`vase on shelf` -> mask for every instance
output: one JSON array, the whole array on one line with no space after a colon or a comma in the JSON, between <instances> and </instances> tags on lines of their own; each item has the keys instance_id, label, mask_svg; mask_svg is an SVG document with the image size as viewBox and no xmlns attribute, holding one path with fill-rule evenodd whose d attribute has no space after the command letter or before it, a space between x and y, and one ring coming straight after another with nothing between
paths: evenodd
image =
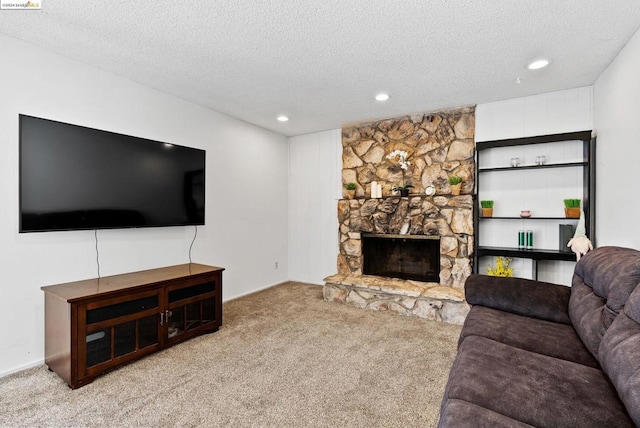
<instances>
[{"instance_id":1,"label":"vase on shelf","mask_svg":"<svg viewBox=\"0 0 640 428\"><path fill-rule=\"evenodd\" d=\"M351 190L352 189L346 189L346 193L347 199L354 199L356 190L355 189Z\"/></svg>"},{"instance_id":2,"label":"vase on shelf","mask_svg":"<svg viewBox=\"0 0 640 428\"><path fill-rule=\"evenodd\" d=\"M564 199L565 217L568 218L580 218L580 210L581 200L577 198L572 199Z\"/></svg>"},{"instance_id":3,"label":"vase on shelf","mask_svg":"<svg viewBox=\"0 0 640 428\"><path fill-rule=\"evenodd\" d=\"M459 184L450 185L451 190L451 194L454 196L456 196L460 195L462 183L457 183Z\"/></svg>"},{"instance_id":4,"label":"vase on shelf","mask_svg":"<svg viewBox=\"0 0 640 428\"><path fill-rule=\"evenodd\" d=\"M580 218L580 208L578 207L565 207L565 217L568 218Z\"/></svg>"},{"instance_id":5,"label":"vase on shelf","mask_svg":"<svg viewBox=\"0 0 640 428\"><path fill-rule=\"evenodd\" d=\"M482 217L492 217L493 215L493 209L492 207L490 208L481 208L482 212Z\"/></svg>"},{"instance_id":6,"label":"vase on shelf","mask_svg":"<svg viewBox=\"0 0 640 428\"><path fill-rule=\"evenodd\" d=\"M407 197L409 194L409 189L407 188L403 188L405 189L399 189L400 196L403 197Z\"/></svg>"}]
</instances>

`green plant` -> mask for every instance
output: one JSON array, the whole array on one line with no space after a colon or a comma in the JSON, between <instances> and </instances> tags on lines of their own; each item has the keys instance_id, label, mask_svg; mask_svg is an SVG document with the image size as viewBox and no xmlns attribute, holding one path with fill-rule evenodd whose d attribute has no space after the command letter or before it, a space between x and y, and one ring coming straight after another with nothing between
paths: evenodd
<instances>
[{"instance_id":1,"label":"green plant","mask_svg":"<svg viewBox=\"0 0 640 428\"><path fill-rule=\"evenodd\" d=\"M356 190L356 188L357 186L355 182L349 182L344 185L344 186L346 190Z\"/></svg>"},{"instance_id":2,"label":"green plant","mask_svg":"<svg viewBox=\"0 0 640 428\"><path fill-rule=\"evenodd\" d=\"M493 266L489 266L486 273L490 276L503 277L513 277L513 268L509 266L513 259L511 258L496 257L496 264L495 269Z\"/></svg>"},{"instance_id":3,"label":"green plant","mask_svg":"<svg viewBox=\"0 0 640 428\"><path fill-rule=\"evenodd\" d=\"M462 177L453 175L455 176L450 176L448 179L450 185L456 185L462 182Z\"/></svg>"},{"instance_id":4,"label":"green plant","mask_svg":"<svg viewBox=\"0 0 640 428\"><path fill-rule=\"evenodd\" d=\"M579 199L564 199L564 204L566 208L579 208L580 206L581 200Z\"/></svg>"},{"instance_id":5,"label":"green plant","mask_svg":"<svg viewBox=\"0 0 640 428\"><path fill-rule=\"evenodd\" d=\"M407 190L414 187L413 185L407 184L409 185L399 186L395 186L391 189L394 191Z\"/></svg>"},{"instance_id":6,"label":"green plant","mask_svg":"<svg viewBox=\"0 0 640 428\"><path fill-rule=\"evenodd\" d=\"M484 208L493 208L494 201L492 200L482 200L481 203L481 207Z\"/></svg>"}]
</instances>

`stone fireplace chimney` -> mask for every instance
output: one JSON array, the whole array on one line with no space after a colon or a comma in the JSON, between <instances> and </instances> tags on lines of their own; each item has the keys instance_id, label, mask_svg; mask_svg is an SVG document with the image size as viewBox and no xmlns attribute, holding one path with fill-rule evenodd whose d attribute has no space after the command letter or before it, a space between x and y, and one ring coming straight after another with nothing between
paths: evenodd
<instances>
[{"instance_id":1,"label":"stone fireplace chimney","mask_svg":"<svg viewBox=\"0 0 640 428\"><path fill-rule=\"evenodd\" d=\"M462 322L468 309L462 290L466 279L471 273L471 257L473 250L473 194L475 180L474 171L474 107L421 115L409 116L363 124L343 129L343 159L342 182L356 182L356 199L343 199L338 202L340 245L338 259L338 274L325 279L325 299L341 301L375 309L391 309L402 313L453 322ZM369 267L368 262L363 262L363 238L372 235L407 236L404 241L409 251L396 264L436 264L439 272L420 281L411 278L401 279L403 272L394 272L386 280L380 269L375 275L363 274L363 266ZM411 248L416 237L427 237L440 243L435 257ZM406 152L410 167L404 172L386 156L397 149ZM371 284L381 292L385 280L401 296L411 296L407 302L400 303L400 298L371 291ZM453 196L448 179L452 175L463 177L463 185L460 196ZM400 197L392 191L393 187L403 185L402 179L410 181L413 187L408 197ZM372 181L382 184L382 198L370 198ZM435 188L435 194L427 195L424 190L431 185ZM408 294L402 292L403 282L407 283ZM381 305L380 299L389 301ZM389 257L397 257L390 252Z\"/></svg>"}]
</instances>

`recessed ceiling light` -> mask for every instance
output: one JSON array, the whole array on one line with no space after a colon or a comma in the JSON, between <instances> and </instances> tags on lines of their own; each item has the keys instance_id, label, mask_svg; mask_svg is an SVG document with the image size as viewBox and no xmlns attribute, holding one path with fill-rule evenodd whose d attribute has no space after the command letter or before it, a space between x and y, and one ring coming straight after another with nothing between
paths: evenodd
<instances>
[{"instance_id":1,"label":"recessed ceiling light","mask_svg":"<svg viewBox=\"0 0 640 428\"><path fill-rule=\"evenodd\" d=\"M389 95L385 93L381 93L377 95L376 94L375 99L378 101L385 101L389 99Z\"/></svg>"},{"instance_id":2,"label":"recessed ceiling light","mask_svg":"<svg viewBox=\"0 0 640 428\"><path fill-rule=\"evenodd\" d=\"M277 117L277 120L281 122L286 122L290 119L287 116L281 115Z\"/></svg>"},{"instance_id":3,"label":"recessed ceiling light","mask_svg":"<svg viewBox=\"0 0 640 428\"><path fill-rule=\"evenodd\" d=\"M529 64L528 64L527 68L531 70L535 70L543 68L549 65L550 61L546 59L541 59L533 61Z\"/></svg>"}]
</instances>

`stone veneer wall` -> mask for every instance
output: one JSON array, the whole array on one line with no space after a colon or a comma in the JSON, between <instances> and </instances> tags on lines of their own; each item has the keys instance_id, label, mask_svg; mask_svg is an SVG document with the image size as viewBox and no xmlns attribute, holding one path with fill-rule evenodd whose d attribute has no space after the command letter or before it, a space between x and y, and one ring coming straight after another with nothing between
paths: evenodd
<instances>
[{"instance_id":1,"label":"stone veneer wall","mask_svg":"<svg viewBox=\"0 0 640 428\"><path fill-rule=\"evenodd\" d=\"M356 200L339 200L338 215L340 231L340 249L338 259L338 274L361 274L362 265L360 232L424 234L441 236L441 285L462 288L471 271L471 255L473 248L473 202L471 194L474 188L474 153L475 107L468 107L455 110L383 120L343 129L343 161L342 182L357 182ZM390 196L392 186L401 184L402 172L397 163L386 159L386 155L397 149L406 151L411 165L406 177L414 186L410 198L388 197L380 199L369 199L364 196L370 194L370 183L375 180L383 184L383 195ZM450 174L463 177L461 196L452 196L448 180ZM423 189L432 184L436 190L435 196L426 196Z\"/></svg>"},{"instance_id":2,"label":"stone veneer wall","mask_svg":"<svg viewBox=\"0 0 640 428\"><path fill-rule=\"evenodd\" d=\"M464 282L471 273L471 257L473 250L473 224L474 156L475 106L448 111L390 119L344 128L342 132L343 154L342 182L356 182L356 200L341 199L338 203L339 235L338 274L325 278L324 300L341 302L364 308L395 311L402 314L457 323L462 323L468 311L463 292ZM440 237L440 283L426 283L362 275L361 232L389 234L417 234L436 235ZM396 161L390 161L385 157L394 150L406 150L411 166L405 176ZM403 178L414 186L409 197L394 196L391 191L394 186L403 184ZM464 178L460 196L452 196L448 180L452 174ZM372 180L382 184L383 198L369 199ZM424 192L429 184L436 188L435 196L426 196Z\"/></svg>"},{"instance_id":3,"label":"stone veneer wall","mask_svg":"<svg viewBox=\"0 0 640 428\"><path fill-rule=\"evenodd\" d=\"M370 196L370 182L375 181L383 184L383 195L391 195L393 186L402 184L402 172L396 163L386 159L386 155L395 150L405 150L412 164L407 178L415 185L411 193L424 194L425 186L432 185L436 187L436 194L446 195L451 193L448 181L448 176L457 175L463 178L462 194L472 194L474 187L474 158L475 106L460 109L422 115L415 115L363 124L343 129L342 133L343 155L342 183L353 182L357 184L356 197Z\"/></svg>"}]
</instances>

